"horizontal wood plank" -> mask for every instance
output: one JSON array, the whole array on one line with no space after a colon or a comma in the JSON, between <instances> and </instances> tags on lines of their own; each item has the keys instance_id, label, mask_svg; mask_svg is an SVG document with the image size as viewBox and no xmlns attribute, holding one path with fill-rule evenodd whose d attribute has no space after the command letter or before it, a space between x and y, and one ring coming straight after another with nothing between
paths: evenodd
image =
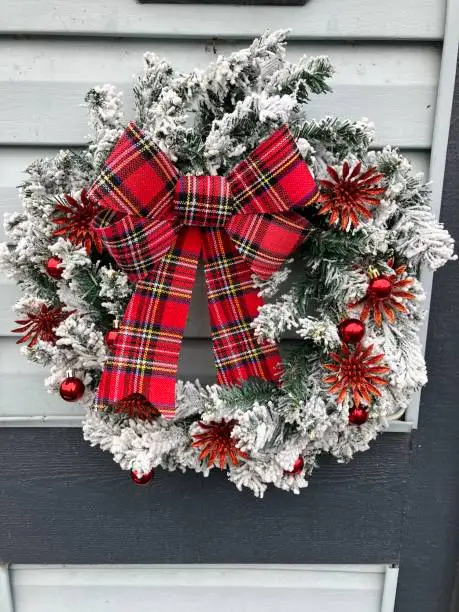
<instances>
[{"instance_id":1,"label":"horizontal wood plank","mask_svg":"<svg viewBox=\"0 0 459 612\"><path fill-rule=\"evenodd\" d=\"M1 21L0 32L62 35L66 36L75 34L96 35L178 37L252 37L267 28L294 28L294 36L302 38L353 38L358 39L373 38L387 38L440 40L443 35L446 0L345 0L309 0L304 7L263 7L211 5L198 7L191 5L172 6L165 4L143 5L130 0L80 0L74 3L63 0L43 0L39 3L34 0L3 0L1 10L4 17Z\"/></svg>"},{"instance_id":2,"label":"horizontal wood plank","mask_svg":"<svg viewBox=\"0 0 459 612\"><path fill-rule=\"evenodd\" d=\"M410 434L386 434L375 441L368 452L360 454L347 466L323 456L307 490L297 497L279 490L270 490L262 503L247 492L239 493L219 470L213 470L208 479L193 473L166 473L159 469L151 487L134 487L127 473L120 470L109 454L88 446L77 429L0 429L0 461L3 478L0 490L0 561L16 563L369 563L390 563L398 561L410 456Z\"/></svg>"},{"instance_id":3,"label":"horizontal wood plank","mask_svg":"<svg viewBox=\"0 0 459 612\"><path fill-rule=\"evenodd\" d=\"M227 55L249 45L248 41L208 40L167 40L147 38L134 39L106 39L24 38L0 38L0 81L43 82L87 82L88 86L118 80L129 81L134 74L142 71L142 57L145 52L153 52L160 57L166 58L178 71L189 71L195 67L204 68L220 55ZM378 42L312 41L288 39L287 56L290 61L297 61L304 55L328 55L337 71L332 81L344 84L379 84L415 83L437 84L441 55L441 46L435 43L402 43L395 41L383 44Z\"/></svg>"},{"instance_id":4,"label":"horizontal wood plank","mask_svg":"<svg viewBox=\"0 0 459 612\"><path fill-rule=\"evenodd\" d=\"M49 374L48 370L36 364L27 361L20 352L20 348L15 344L13 339L0 339L0 370L1 374L0 391L0 415L5 416L17 417L33 415L40 416L74 416L82 414L82 409L75 404L67 403L56 396L48 393L44 386L44 380Z\"/></svg>"},{"instance_id":5,"label":"horizontal wood plank","mask_svg":"<svg viewBox=\"0 0 459 612\"><path fill-rule=\"evenodd\" d=\"M381 601L385 585L387 566L332 566L328 565L300 566L267 565L261 566L225 566L219 565L171 565L165 566L151 565L95 566L13 565L8 569L17 612L79 612L83 609L96 610L108 609L112 612L124 612L132 606L132 594L135 589L135 612L151 612L153 600L157 611L166 608L178 612L199 612L217 609L221 612L231 612L241 608L241 592L253 611L276 612L280 609L287 609L291 612L303 612L306 607L324 612L336 612L339 599L339 609L350 609L354 612L381 612Z\"/></svg>"},{"instance_id":6,"label":"horizontal wood plank","mask_svg":"<svg viewBox=\"0 0 459 612\"><path fill-rule=\"evenodd\" d=\"M415 85L400 85L396 88L383 85L341 85L337 84L332 95L314 98L309 105L309 117L318 119L326 115L344 116L354 120L370 115L377 127L376 145L386 144L409 148L430 148L431 142L436 90L435 86ZM35 143L44 144L56 144L71 143L79 146L86 141L88 132L86 111L81 105L87 86L81 83L40 84L20 83L10 84L0 83L0 97L3 101L0 110L0 122L3 127L0 137L0 144L22 145ZM125 97L127 109L127 119L133 118L133 114L129 109L134 99L128 93ZM127 83L121 83L125 90Z\"/></svg>"},{"instance_id":7,"label":"horizontal wood plank","mask_svg":"<svg viewBox=\"0 0 459 612\"><path fill-rule=\"evenodd\" d=\"M30 416L55 416L64 417L82 415L82 409L78 405L65 402L57 396L47 393L44 384L44 380L49 374L48 369L27 361L20 351L13 338L0 338L0 415L9 417ZM198 378L204 384L209 384L215 382L215 370L210 339L185 339L182 346L179 364L178 378L185 380L194 380Z\"/></svg>"},{"instance_id":8,"label":"horizontal wood plank","mask_svg":"<svg viewBox=\"0 0 459 612\"><path fill-rule=\"evenodd\" d=\"M86 91L96 83L113 82L125 91L126 119L133 117L132 74L141 70L141 56L148 48L167 57L181 70L188 70L194 65L205 67L214 56L214 48L201 42L171 43L153 43L149 41L114 42L108 47L100 41L27 41L0 43L0 92L3 102L0 108L0 144L83 145L87 139L88 131L86 110L82 104ZM332 114L359 119L367 115L377 126L377 144L391 144L408 148L430 148L432 126L439 69L440 51L435 45L423 46L340 45L302 43L293 45L289 55L294 61L304 54L329 54L338 71L331 82L334 94L314 97L309 106L310 117ZM217 53L230 51L239 46L234 44L217 45Z\"/></svg>"}]
</instances>

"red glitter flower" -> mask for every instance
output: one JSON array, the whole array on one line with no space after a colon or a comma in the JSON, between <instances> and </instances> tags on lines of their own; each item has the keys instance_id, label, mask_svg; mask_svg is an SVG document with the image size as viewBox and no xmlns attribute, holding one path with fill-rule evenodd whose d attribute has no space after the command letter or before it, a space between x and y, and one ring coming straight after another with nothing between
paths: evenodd
<instances>
[{"instance_id":1,"label":"red glitter flower","mask_svg":"<svg viewBox=\"0 0 459 612\"><path fill-rule=\"evenodd\" d=\"M89 255L93 245L100 254L104 248L101 240L92 227L92 222L101 209L97 204L89 199L84 188L80 195L80 201L67 194L64 195L64 200L59 200L55 208L57 213L52 221L60 227L54 231L53 235L57 237L61 236L65 236L76 246L83 245Z\"/></svg>"},{"instance_id":2,"label":"red glitter flower","mask_svg":"<svg viewBox=\"0 0 459 612\"><path fill-rule=\"evenodd\" d=\"M414 283L414 279L406 275L406 265L402 265L394 269L394 273L383 277L376 277L371 279L366 295L362 299L355 303L349 305L350 309L358 306L363 305L360 315L361 321L366 321L372 312L374 323L380 328L384 317L392 324L395 322L396 312L406 314L409 312L401 300L412 300L417 297L408 290ZM389 289L383 292L378 292L372 289L372 283L376 283L378 278L385 278ZM388 262L392 267L392 261Z\"/></svg>"},{"instance_id":3,"label":"red glitter flower","mask_svg":"<svg viewBox=\"0 0 459 612\"><path fill-rule=\"evenodd\" d=\"M114 411L117 413L124 414L130 418L142 420L146 421L150 421L160 415L159 410L155 407L140 393L135 393L119 401L114 407Z\"/></svg>"},{"instance_id":4,"label":"red glitter flower","mask_svg":"<svg viewBox=\"0 0 459 612\"><path fill-rule=\"evenodd\" d=\"M220 469L224 469L225 465L231 463L238 466L240 458L247 459L249 455L237 448L235 439L230 436L237 421L233 420L227 421L223 420L219 422L213 421L206 423L199 421L199 426L205 432L198 434L194 434L192 446L198 448L202 449L199 456L200 460L207 459L208 466L218 465Z\"/></svg>"},{"instance_id":5,"label":"red glitter flower","mask_svg":"<svg viewBox=\"0 0 459 612\"><path fill-rule=\"evenodd\" d=\"M43 304L37 313L27 313L27 319L16 320L15 323L22 326L11 331L14 333L26 333L23 337L17 340L17 344L28 342L29 348L33 348L40 339L54 344L57 338L54 330L59 326L59 324L69 316L69 312L64 313L61 307L56 308Z\"/></svg>"},{"instance_id":6,"label":"red glitter flower","mask_svg":"<svg viewBox=\"0 0 459 612\"><path fill-rule=\"evenodd\" d=\"M333 362L324 364L324 368L333 373L322 380L331 386L329 393L338 394L337 402L341 403L349 393L352 397L355 406L359 407L362 401L369 405L372 396L381 396L378 386L386 385L388 381L380 376L389 372L389 368L381 365L383 354L372 354L373 344L364 349L360 343L352 351L346 344L341 345L341 355L335 352L330 354Z\"/></svg>"},{"instance_id":7,"label":"red glitter flower","mask_svg":"<svg viewBox=\"0 0 459 612\"><path fill-rule=\"evenodd\" d=\"M362 165L360 161L351 169L348 163L344 161L340 175L331 165L326 168L331 180L320 180L321 189L318 201L320 205L319 214L324 215L331 213L328 221L329 225L339 224L343 232L349 227L358 227L360 223L360 218L371 219L370 209L379 205L379 198L386 188L376 186L384 176L373 166L361 173Z\"/></svg>"}]
</instances>

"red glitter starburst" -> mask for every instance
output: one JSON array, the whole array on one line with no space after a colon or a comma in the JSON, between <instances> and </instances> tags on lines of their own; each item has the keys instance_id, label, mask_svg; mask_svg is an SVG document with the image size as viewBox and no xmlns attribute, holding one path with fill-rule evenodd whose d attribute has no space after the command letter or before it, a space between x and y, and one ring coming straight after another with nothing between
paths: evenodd
<instances>
[{"instance_id":1,"label":"red glitter starburst","mask_svg":"<svg viewBox=\"0 0 459 612\"><path fill-rule=\"evenodd\" d=\"M228 421L223 420L219 422L213 421L207 423L200 421L199 425L203 432L198 434L193 434L194 441L191 446L202 449L199 456L200 460L206 459L209 467L217 465L223 470L226 464L238 465L240 459L247 459L248 455L236 446L236 440L230 436L236 423L235 419Z\"/></svg>"},{"instance_id":2,"label":"red glitter starburst","mask_svg":"<svg viewBox=\"0 0 459 612\"><path fill-rule=\"evenodd\" d=\"M341 403L349 393L355 406L359 407L362 401L368 405L371 401L371 396L382 396L377 386L384 386L388 381L380 376L390 371L388 367L381 365L384 354L373 354L373 344L364 349L360 343L352 350L346 344L341 345L341 354L334 352L329 355L334 362L323 364L324 368L332 372L332 374L324 377L323 381L331 386L328 392L338 395L337 402Z\"/></svg>"},{"instance_id":3,"label":"red glitter starburst","mask_svg":"<svg viewBox=\"0 0 459 612\"><path fill-rule=\"evenodd\" d=\"M101 239L95 232L91 224L101 209L98 205L87 197L86 189L82 189L80 196L80 201L69 195L65 194L64 199L59 200L55 207L56 211L53 222L60 227L53 232L54 237L64 236L70 240L76 246L84 246L89 255L93 246L100 254L104 248Z\"/></svg>"},{"instance_id":4,"label":"red glitter starburst","mask_svg":"<svg viewBox=\"0 0 459 612\"><path fill-rule=\"evenodd\" d=\"M69 312L63 312L61 307L56 308L43 304L37 313L28 312L25 319L17 320L14 322L22 327L11 330L14 333L26 333L23 337L18 339L16 343L20 344L28 342L29 348L33 348L40 339L54 344L57 339L55 331L59 324L69 316Z\"/></svg>"},{"instance_id":5,"label":"red glitter starburst","mask_svg":"<svg viewBox=\"0 0 459 612\"><path fill-rule=\"evenodd\" d=\"M363 306L360 315L361 321L366 321L371 313L376 326L381 327L384 316L392 325L395 322L396 312L403 314L409 313L408 308L404 305L402 300L412 300L417 297L407 289L415 283L414 279L406 275L406 265L401 265L394 269L394 273L383 277L390 282L390 289L387 295L379 295L369 288L365 296L357 302L349 305L351 309L359 306ZM389 260L388 264L392 267L393 262Z\"/></svg>"},{"instance_id":6,"label":"red glitter starburst","mask_svg":"<svg viewBox=\"0 0 459 612\"><path fill-rule=\"evenodd\" d=\"M326 168L331 180L320 180L320 194L318 199L319 207L319 214L323 215L330 214L328 221L329 225L340 225L341 230L345 231L349 227L358 227L362 218L371 219L371 209L379 205L379 198L386 188L376 186L384 176L374 167L370 167L362 172L362 163L358 162L352 168L345 160L340 173L330 165Z\"/></svg>"},{"instance_id":7,"label":"red glitter starburst","mask_svg":"<svg viewBox=\"0 0 459 612\"><path fill-rule=\"evenodd\" d=\"M161 415L160 414L159 410L155 407L140 393L135 393L119 401L114 407L114 412L127 415L130 418L148 421L155 420L153 419Z\"/></svg>"}]
</instances>

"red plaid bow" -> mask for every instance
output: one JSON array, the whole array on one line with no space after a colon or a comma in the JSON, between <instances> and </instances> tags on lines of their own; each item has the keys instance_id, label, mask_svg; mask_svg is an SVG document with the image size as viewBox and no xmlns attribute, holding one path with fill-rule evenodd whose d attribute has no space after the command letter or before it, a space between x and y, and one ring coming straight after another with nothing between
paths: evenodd
<instances>
[{"instance_id":1,"label":"red plaid bow","mask_svg":"<svg viewBox=\"0 0 459 612\"><path fill-rule=\"evenodd\" d=\"M279 352L274 345L256 343L250 325L263 302L253 284L252 273L266 279L278 268L306 236L309 224L298 211L316 199L317 188L306 164L301 158L293 137L285 125L278 129L226 176L180 176L168 157L131 122L106 160L101 174L87 194L105 209L96 219L95 228L113 258L136 284L135 291L126 309L112 356L105 363L95 402L96 407L105 409L134 394L141 394L170 419L175 414L175 384L180 349L199 258L201 253L204 261L212 336L218 384L233 385L252 377L277 381L281 372Z\"/></svg>"}]
</instances>

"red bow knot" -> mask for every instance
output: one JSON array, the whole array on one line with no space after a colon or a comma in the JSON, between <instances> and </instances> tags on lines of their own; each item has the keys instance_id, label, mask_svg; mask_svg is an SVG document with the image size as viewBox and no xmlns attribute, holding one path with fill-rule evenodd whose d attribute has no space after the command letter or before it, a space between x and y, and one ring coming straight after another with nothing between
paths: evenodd
<instances>
[{"instance_id":1,"label":"red bow knot","mask_svg":"<svg viewBox=\"0 0 459 612\"><path fill-rule=\"evenodd\" d=\"M210 321L218 384L232 385L253 377L277 382L281 372L279 352L274 345L257 343L250 325L263 302L253 284L252 273L266 279L277 270L307 235L309 223L299 212L317 198L317 187L286 125L279 128L226 176L181 176L168 157L131 122L105 162L103 170L87 194L103 208L95 222L95 230L116 262L137 285L123 317L113 354L106 360L94 404L98 409L106 409L134 394L141 394L168 419L175 415L175 388L179 354L198 263L202 254L208 295Z\"/></svg>"},{"instance_id":2,"label":"red bow knot","mask_svg":"<svg viewBox=\"0 0 459 612\"><path fill-rule=\"evenodd\" d=\"M187 176L179 176L175 189L175 211L184 225L207 227L223 227L234 212L229 183L225 177L219 176Z\"/></svg>"}]
</instances>

